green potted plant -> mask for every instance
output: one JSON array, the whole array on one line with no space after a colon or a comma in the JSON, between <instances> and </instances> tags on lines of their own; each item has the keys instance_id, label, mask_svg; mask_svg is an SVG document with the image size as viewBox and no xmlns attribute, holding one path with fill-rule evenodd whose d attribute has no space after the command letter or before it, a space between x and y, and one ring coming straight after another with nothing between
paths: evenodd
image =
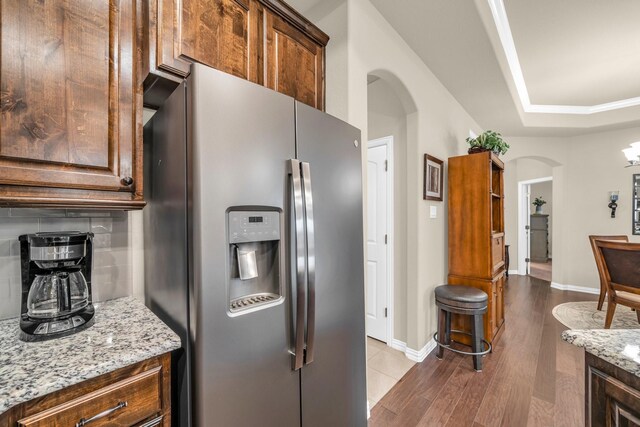
<instances>
[{"instance_id":1,"label":"green potted plant","mask_svg":"<svg viewBox=\"0 0 640 427\"><path fill-rule=\"evenodd\" d=\"M535 214L542 214L542 206L547 203L541 196L534 198L533 204L536 207Z\"/></svg>"},{"instance_id":2,"label":"green potted plant","mask_svg":"<svg viewBox=\"0 0 640 427\"><path fill-rule=\"evenodd\" d=\"M503 139L500 133L491 130L487 130L475 138L467 137L466 141L470 146L468 153L471 154L487 151L493 151L496 155L505 154L510 147Z\"/></svg>"}]
</instances>

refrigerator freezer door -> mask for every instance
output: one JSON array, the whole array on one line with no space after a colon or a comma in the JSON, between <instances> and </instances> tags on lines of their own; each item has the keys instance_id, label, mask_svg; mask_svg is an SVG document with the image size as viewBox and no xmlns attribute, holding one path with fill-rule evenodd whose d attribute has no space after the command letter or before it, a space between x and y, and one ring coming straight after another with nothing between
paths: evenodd
<instances>
[{"instance_id":1,"label":"refrigerator freezer door","mask_svg":"<svg viewBox=\"0 0 640 427\"><path fill-rule=\"evenodd\" d=\"M360 140L360 131L333 117L296 101L296 131L298 160L308 162L312 178L313 204L315 232L315 325L313 361L302 368L302 427L341 426L358 427L367 425L364 287L361 152L354 142Z\"/></svg>"},{"instance_id":2,"label":"refrigerator freezer door","mask_svg":"<svg viewBox=\"0 0 640 427\"><path fill-rule=\"evenodd\" d=\"M285 293L284 303L233 317L228 314L227 279L231 271L226 231L227 208L232 207L261 206L286 210L288 182L287 160L294 157L294 101L288 97L224 73L199 65L193 65L188 82L188 107L193 124L190 139L192 172L193 251L193 301L196 315L190 325L193 339L195 422L197 426L300 426L299 372L291 370L290 340L291 326L288 314L288 297ZM290 281L281 263L281 277L288 289ZM289 236L282 236L280 244L285 244Z\"/></svg>"},{"instance_id":3,"label":"refrigerator freezer door","mask_svg":"<svg viewBox=\"0 0 640 427\"><path fill-rule=\"evenodd\" d=\"M180 336L183 347L172 356L172 418L174 425L190 427L191 406L189 364L188 309L187 292L188 270L186 182L187 167L186 150L186 124L185 85L180 85L157 112L145 127L144 140L144 188L147 205L143 211L144 218L145 304Z\"/></svg>"}]
</instances>

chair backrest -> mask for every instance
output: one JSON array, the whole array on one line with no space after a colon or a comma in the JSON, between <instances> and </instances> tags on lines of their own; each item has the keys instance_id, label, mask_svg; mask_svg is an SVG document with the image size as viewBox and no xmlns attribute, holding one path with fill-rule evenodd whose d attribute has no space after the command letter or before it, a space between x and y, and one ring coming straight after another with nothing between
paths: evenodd
<instances>
[{"instance_id":1,"label":"chair backrest","mask_svg":"<svg viewBox=\"0 0 640 427\"><path fill-rule=\"evenodd\" d=\"M604 267L603 263L602 258L599 254L599 251L596 245L596 240L600 240L619 241L628 242L628 236L624 235L590 235L589 238L592 249L594 255L599 276L600 280L601 287L606 288L607 284L604 272Z\"/></svg>"},{"instance_id":2,"label":"chair backrest","mask_svg":"<svg viewBox=\"0 0 640 427\"><path fill-rule=\"evenodd\" d=\"M640 243L619 242L602 240L596 240L596 245L603 262L606 283L609 291L622 290L635 293L640 293Z\"/></svg>"}]
</instances>

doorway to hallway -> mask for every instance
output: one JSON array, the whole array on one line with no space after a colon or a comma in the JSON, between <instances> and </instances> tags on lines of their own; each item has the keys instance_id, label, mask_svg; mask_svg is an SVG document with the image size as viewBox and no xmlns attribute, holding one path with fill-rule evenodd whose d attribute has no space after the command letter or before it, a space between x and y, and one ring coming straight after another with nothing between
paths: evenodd
<instances>
[{"instance_id":1,"label":"doorway to hallway","mask_svg":"<svg viewBox=\"0 0 640 427\"><path fill-rule=\"evenodd\" d=\"M550 282L552 277L552 231L553 211L552 202L553 182L552 177L543 177L519 182L519 224L518 273L522 275L529 275Z\"/></svg>"}]
</instances>

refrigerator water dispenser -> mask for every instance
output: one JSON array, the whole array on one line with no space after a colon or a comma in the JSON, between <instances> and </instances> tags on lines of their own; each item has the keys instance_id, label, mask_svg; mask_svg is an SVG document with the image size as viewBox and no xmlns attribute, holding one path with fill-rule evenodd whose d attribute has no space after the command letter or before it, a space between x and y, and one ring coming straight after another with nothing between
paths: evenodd
<instances>
[{"instance_id":1,"label":"refrigerator water dispenser","mask_svg":"<svg viewBox=\"0 0 640 427\"><path fill-rule=\"evenodd\" d=\"M231 316L249 313L278 304L283 301L282 286L283 271L281 263L283 259L282 255L281 234L281 209L260 207L255 210L245 207L241 208L230 208L227 212L228 242L230 267L227 284L228 306L228 311Z\"/></svg>"}]
</instances>

